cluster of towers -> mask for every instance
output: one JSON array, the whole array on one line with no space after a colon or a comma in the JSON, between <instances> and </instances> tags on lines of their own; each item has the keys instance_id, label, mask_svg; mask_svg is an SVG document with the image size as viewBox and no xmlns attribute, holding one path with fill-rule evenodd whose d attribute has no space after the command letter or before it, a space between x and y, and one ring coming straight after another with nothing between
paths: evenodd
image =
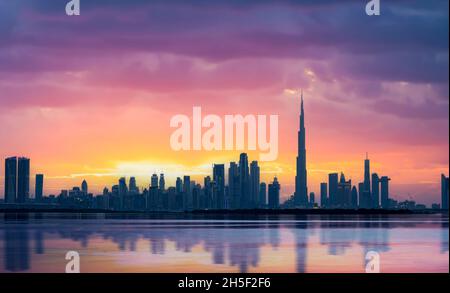
<instances>
[{"instance_id":1,"label":"cluster of towers","mask_svg":"<svg viewBox=\"0 0 450 293\"><path fill-rule=\"evenodd\" d=\"M202 185L192 180L190 176L177 177L175 186L166 187L164 174L152 174L149 186L141 191L137 186L135 177L130 178L127 185L126 178L120 178L117 185L112 186L111 190L105 188L102 195L97 196L92 203L92 207L116 210L176 211L186 210L215 209L219 210L228 209L278 208L280 201L280 185L276 177L267 187L266 182L260 182L260 168L257 161L252 161L249 165L247 153L242 153L238 163L230 162L228 170L228 184L226 184L225 164L213 164L212 175L204 177ZM82 186L82 194L87 194L87 186L85 193Z\"/></svg>"},{"instance_id":2,"label":"cluster of towers","mask_svg":"<svg viewBox=\"0 0 450 293\"><path fill-rule=\"evenodd\" d=\"M370 161L367 156L364 162L364 181L359 183L358 186L352 185L352 181L346 179L344 174L332 173L328 175L328 183L324 182L320 184L321 208L355 208L372 209L381 208L386 209L391 208L391 205L389 197L389 184L390 178L387 176L380 176L376 173L370 174Z\"/></svg>"},{"instance_id":3,"label":"cluster of towers","mask_svg":"<svg viewBox=\"0 0 450 293\"><path fill-rule=\"evenodd\" d=\"M376 173L370 174L370 161L367 156L364 162L364 181L358 184L358 187L352 185L351 179L347 181L344 174L333 173L328 175L328 184L324 182L320 184L320 189L321 207L326 208L384 208L386 209L390 207L389 194L389 182L390 178L386 176L379 177ZM305 116L303 102L303 91L301 95L300 122L298 136L298 152L296 164L295 191L293 197L293 207L300 208L309 208L315 206L315 195L312 191L308 196L306 158L306 141Z\"/></svg>"},{"instance_id":4,"label":"cluster of towers","mask_svg":"<svg viewBox=\"0 0 450 293\"><path fill-rule=\"evenodd\" d=\"M30 159L23 157L11 157L5 159L5 174L4 197L5 203L26 203L30 196L30 188L29 184L30 180ZM43 174L36 174L36 190L35 195L36 199L42 198L43 192Z\"/></svg>"}]
</instances>

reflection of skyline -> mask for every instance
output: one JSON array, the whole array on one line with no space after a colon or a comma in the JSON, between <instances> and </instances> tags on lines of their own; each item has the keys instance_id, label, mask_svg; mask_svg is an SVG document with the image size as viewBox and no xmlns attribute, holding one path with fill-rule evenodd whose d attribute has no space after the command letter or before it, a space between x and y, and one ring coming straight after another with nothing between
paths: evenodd
<instances>
[{"instance_id":1,"label":"reflection of skyline","mask_svg":"<svg viewBox=\"0 0 450 293\"><path fill-rule=\"evenodd\" d=\"M47 251L45 247L46 241L51 241L56 234L59 239L68 239L76 242L84 248L92 248L99 243L90 241L99 235L102 240L114 243L120 251L136 252L138 240L147 240L148 250L152 255L171 255L167 249L168 243L173 243L176 251L193 254L194 247L201 246L204 251L209 253L211 265L227 265L238 268L238 272L249 272L251 268L258 268L261 262L263 247L268 246L276 253L282 241L281 234L283 230L289 231L293 237L293 242L296 256L295 260L296 272L301 273L308 272L308 248L310 237L318 232L320 244L327 247L327 255L345 255L348 249L356 244L363 248L364 254L373 249L380 253L390 251L391 228L414 228L416 223L380 222L389 218L378 217L371 222L357 221L337 221L330 217L322 217L319 222L309 216L302 216L283 221L202 221L198 222L158 221L144 222L135 226L128 223L120 224L112 219L110 223L105 223L100 220L89 221L84 224L63 220L60 225L41 225L33 219L19 221L6 219L0 230L3 247L4 270L10 273L31 270L33 253L42 255ZM438 224L441 229L440 245L442 254L448 252L448 218L442 218L443 222ZM364 255L362 256L361 270L365 266Z\"/></svg>"},{"instance_id":2,"label":"reflection of skyline","mask_svg":"<svg viewBox=\"0 0 450 293\"><path fill-rule=\"evenodd\" d=\"M4 231L5 239L4 249L5 257L5 270L7 271L16 272L25 271L30 268L29 257L30 259L29 239L29 235L28 231L26 227L10 227L6 226Z\"/></svg>"},{"instance_id":3,"label":"reflection of skyline","mask_svg":"<svg viewBox=\"0 0 450 293\"><path fill-rule=\"evenodd\" d=\"M445 253L449 251L449 236L448 232L449 232L448 226L448 222L446 223L442 222L441 227L444 229L441 229L441 253ZM448 217L442 215L442 219L444 220L448 220Z\"/></svg>"}]
</instances>

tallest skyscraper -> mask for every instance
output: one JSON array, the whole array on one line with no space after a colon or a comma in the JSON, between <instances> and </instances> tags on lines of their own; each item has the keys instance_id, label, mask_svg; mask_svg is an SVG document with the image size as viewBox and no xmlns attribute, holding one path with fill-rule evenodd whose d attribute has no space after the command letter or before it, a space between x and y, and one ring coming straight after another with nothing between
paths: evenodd
<instances>
[{"instance_id":1,"label":"tallest skyscraper","mask_svg":"<svg viewBox=\"0 0 450 293\"><path fill-rule=\"evenodd\" d=\"M298 152L296 166L296 174L295 187L294 202L296 207L306 207L308 203L307 188L307 181L306 158L305 135L305 117L304 113L303 100L303 90L301 96L300 123L300 127L298 133Z\"/></svg>"}]
</instances>

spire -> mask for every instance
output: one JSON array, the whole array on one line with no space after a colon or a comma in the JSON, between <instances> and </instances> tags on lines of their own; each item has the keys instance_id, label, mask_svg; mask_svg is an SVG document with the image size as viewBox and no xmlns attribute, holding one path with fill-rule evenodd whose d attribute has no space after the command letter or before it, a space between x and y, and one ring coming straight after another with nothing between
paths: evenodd
<instances>
[{"instance_id":1,"label":"spire","mask_svg":"<svg viewBox=\"0 0 450 293\"><path fill-rule=\"evenodd\" d=\"M301 111L300 116L300 129L303 129L304 127L304 115L303 98L303 89L301 89L301 106L300 113Z\"/></svg>"},{"instance_id":2,"label":"spire","mask_svg":"<svg viewBox=\"0 0 450 293\"><path fill-rule=\"evenodd\" d=\"M366 160L368 160L368 152L366 152Z\"/></svg>"},{"instance_id":3,"label":"spire","mask_svg":"<svg viewBox=\"0 0 450 293\"><path fill-rule=\"evenodd\" d=\"M301 89L301 111L302 115L304 111L303 108L303 89Z\"/></svg>"}]
</instances>

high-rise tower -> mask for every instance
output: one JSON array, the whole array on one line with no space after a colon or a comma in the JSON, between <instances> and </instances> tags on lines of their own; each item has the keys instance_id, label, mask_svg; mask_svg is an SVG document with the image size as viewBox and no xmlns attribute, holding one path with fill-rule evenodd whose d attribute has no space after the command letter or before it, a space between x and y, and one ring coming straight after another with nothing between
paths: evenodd
<instances>
[{"instance_id":1,"label":"high-rise tower","mask_svg":"<svg viewBox=\"0 0 450 293\"><path fill-rule=\"evenodd\" d=\"M17 202L20 203L26 203L29 198L29 188L30 166L30 158L21 157L17 159Z\"/></svg>"},{"instance_id":2,"label":"high-rise tower","mask_svg":"<svg viewBox=\"0 0 450 293\"><path fill-rule=\"evenodd\" d=\"M225 165L223 164L214 164L213 167L213 179L215 183L216 189L215 205L214 208L220 209L224 209L225 205Z\"/></svg>"},{"instance_id":3,"label":"high-rise tower","mask_svg":"<svg viewBox=\"0 0 450 293\"><path fill-rule=\"evenodd\" d=\"M370 181L371 177L370 170L370 161L368 157L368 153L366 153L366 158L364 162L364 190L370 194L371 189L370 186Z\"/></svg>"},{"instance_id":4,"label":"high-rise tower","mask_svg":"<svg viewBox=\"0 0 450 293\"><path fill-rule=\"evenodd\" d=\"M296 207L306 207L308 204L307 178L306 161L305 133L304 113L303 100L303 90L301 96L300 123L300 127L298 133L298 150L296 174L295 187L294 202Z\"/></svg>"},{"instance_id":5,"label":"high-rise tower","mask_svg":"<svg viewBox=\"0 0 450 293\"><path fill-rule=\"evenodd\" d=\"M43 197L43 187L44 175L42 174L36 174L35 177L35 201L37 202L41 202Z\"/></svg>"},{"instance_id":6,"label":"high-rise tower","mask_svg":"<svg viewBox=\"0 0 450 293\"><path fill-rule=\"evenodd\" d=\"M252 161L250 165L250 184L251 204L251 208L257 208L258 206L259 195L260 179L260 168L257 161Z\"/></svg>"},{"instance_id":7,"label":"high-rise tower","mask_svg":"<svg viewBox=\"0 0 450 293\"><path fill-rule=\"evenodd\" d=\"M10 157L12 158L7 158L5 161L5 183L4 187L5 193L4 198L6 203L14 203L16 202L17 192L17 157Z\"/></svg>"},{"instance_id":8,"label":"high-rise tower","mask_svg":"<svg viewBox=\"0 0 450 293\"><path fill-rule=\"evenodd\" d=\"M250 175L249 172L248 157L246 153L241 153L240 155L239 166L239 172L240 194L241 200L240 204L240 208L250 208L250 183L249 179Z\"/></svg>"}]
</instances>

